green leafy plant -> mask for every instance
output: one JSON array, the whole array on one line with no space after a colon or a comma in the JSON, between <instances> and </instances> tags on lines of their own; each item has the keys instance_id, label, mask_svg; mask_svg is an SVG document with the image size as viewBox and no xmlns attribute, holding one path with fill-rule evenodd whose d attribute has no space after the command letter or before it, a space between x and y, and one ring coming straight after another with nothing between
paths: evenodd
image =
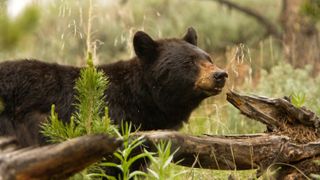
<instances>
[{"instance_id":1,"label":"green leafy plant","mask_svg":"<svg viewBox=\"0 0 320 180\"><path fill-rule=\"evenodd\" d=\"M320 20L320 0L305 0L303 4L302 5L300 10L302 14L306 15L312 18L313 20L318 21Z\"/></svg>"},{"instance_id":2,"label":"green leafy plant","mask_svg":"<svg viewBox=\"0 0 320 180\"><path fill-rule=\"evenodd\" d=\"M96 69L93 65L92 61L92 57L89 52L87 63L87 67L81 70L79 79L76 82L75 88L76 94L75 98L76 100L75 106L76 110L71 117L69 122L64 122L58 118L58 115L55 111L55 105L52 105L49 121L42 124L42 133L47 137L49 137L49 141L55 143L64 141L76 137L89 134L95 134L102 133L110 135L114 135L117 127L111 124L108 114L108 109L106 106L104 92L107 87L108 81L104 74ZM103 172L98 162L88 168L77 174L72 179L91 179L91 172ZM103 177L103 173L101 173L100 177Z\"/></svg>"},{"instance_id":3,"label":"green leafy plant","mask_svg":"<svg viewBox=\"0 0 320 180\"><path fill-rule=\"evenodd\" d=\"M138 176L146 176L146 173L143 172L138 170L132 171L130 171L130 167L131 167L133 163L140 159L145 158L149 156L149 154L145 152L137 155L133 155L133 151L141 147L144 141L142 136L141 136L137 138L131 138L134 134L135 133L131 133L132 127L131 123L127 123L123 124L122 122L121 130L121 134L119 131L115 130L118 136L123 138L124 143L123 144L123 148L121 151L120 149L115 152L114 155L119 161L120 162L119 164L112 162L104 162L99 164L102 166L117 168L122 171L122 177L117 177L124 180L128 180ZM103 176L108 178L109 179L118 179L115 177L109 176L105 174L98 174L98 176Z\"/></svg>"},{"instance_id":4,"label":"green leafy plant","mask_svg":"<svg viewBox=\"0 0 320 180\"><path fill-rule=\"evenodd\" d=\"M293 104L296 104L298 106L305 106L316 112L319 107L320 103L319 99L312 97L317 97L320 92L320 86L317 85L320 83L320 76L313 78L310 77L311 73L311 66L306 66L305 68L295 69L289 64L283 62L278 65L273 67L272 68L269 73L265 71L262 71L260 82L256 88L250 87L242 91L250 91L255 94L258 94L271 97L281 97L289 95L293 95Z\"/></svg>"},{"instance_id":5,"label":"green leafy plant","mask_svg":"<svg viewBox=\"0 0 320 180\"><path fill-rule=\"evenodd\" d=\"M294 106L299 107L301 107L305 104L306 96L304 93L293 93L291 96L291 102Z\"/></svg>"},{"instance_id":6,"label":"green leafy plant","mask_svg":"<svg viewBox=\"0 0 320 180\"><path fill-rule=\"evenodd\" d=\"M76 126L74 118L72 116L69 123L65 123L62 121L58 119L58 115L55 111L55 105L53 105L52 104L51 111L50 121L43 124L42 127L42 132L45 136L49 137L49 141L53 143L61 142L71 138L81 136L81 129Z\"/></svg>"},{"instance_id":7,"label":"green leafy plant","mask_svg":"<svg viewBox=\"0 0 320 180\"><path fill-rule=\"evenodd\" d=\"M171 141L165 142L161 141L156 147L157 147L157 153L158 157L155 157L155 154L149 152L145 150L145 153L147 153L149 158L153 164L153 168L147 168L147 169L149 173L149 178L151 179L162 180L173 179L178 176L182 174L186 173L186 171L182 171L178 173L174 174L168 173L170 170L170 166L169 166L173 159L174 155L179 149L177 149L173 152L171 154Z\"/></svg>"},{"instance_id":8,"label":"green leafy plant","mask_svg":"<svg viewBox=\"0 0 320 180\"><path fill-rule=\"evenodd\" d=\"M76 92L76 101L81 103L76 103L75 107L77 110L74 116L78 123L79 127L83 129L84 134L88 134L100 132L105 132L109 133L112 131L106 126L110 125L107 114L107 107L105 110L105 116L101 118L101 113L106 106L105 101L104 92L107 86L108 81L104 74L96 69L90 61L88 61L88 67L82 70L81 71L79 80L77 80L75 88ZM106 129L101 129L101 127L106 127Z\"/></svg>"},{"instance_id":9,"label":"green leafy plant","mask_svg":"<svg viewBox=\"0 0 320 180\"><path fill-rule=\"evenodd\" d=\"M105 104L104 92L107 86L108 81L104 74L96 69L90 61L90 58L88 61L88 67L82 69L80 73L80 78L76 82L75 91L76 89L76 105L75 103L76 110L73 114L69 122L64 123L63 121L59 120L58 115L55 111L55 107L53 104L51 111L51 115L48 122L45 122L42 126L42 133L49 138L51 142L61 142L68 139L83 135L90 134L103 133L110 134L113 132L108 115L108 109ZM105 111L104 116L100 115Z\"/></svg>"}]
</instances>

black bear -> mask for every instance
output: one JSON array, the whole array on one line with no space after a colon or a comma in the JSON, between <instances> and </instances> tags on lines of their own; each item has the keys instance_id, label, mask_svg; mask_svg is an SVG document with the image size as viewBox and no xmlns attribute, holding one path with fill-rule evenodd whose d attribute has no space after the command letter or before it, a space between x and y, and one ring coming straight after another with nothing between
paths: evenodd
<instances>
[{"instance_id":1,"label":"black bear","mask_svg":"<svg viewBox=\"0 0 320 180\"><path fill-rule=\"evenodd\" d=\"M197 46L197 36L194 28L189 28L183 39L177 38L154 40L144 32L139 31L134 35L133 44L136 57L126 61L120 61L115 63L97 66L99 70L103 71L109 78L109 86L105 92L110 118L117 124L122 120L131 122L142 130L171 129L179 129L188 119L191 113L200 103L203 99L220 93L225 84L228 74L216 66L208 54ZM22 60L18 61L8 61L0 64L0 98L5 108L0 115L0 135L15 135L22 146L42 144L44 140L39 132L39 124L44 121L50 112L51 105L55 103L57 113L62 120L68 121L74 109L74 90L75 80L79 77L80 67L66 66L42 62L35 60Z\"/></svg>"}]
</instances>

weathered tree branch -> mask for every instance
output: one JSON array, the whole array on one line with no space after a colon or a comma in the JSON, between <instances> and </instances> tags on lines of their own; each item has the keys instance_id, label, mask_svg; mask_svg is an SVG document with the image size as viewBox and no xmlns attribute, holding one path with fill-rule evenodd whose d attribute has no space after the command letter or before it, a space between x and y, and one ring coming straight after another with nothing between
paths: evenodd
<instances>
[{"instance_id":1,"label":"weathered tree branch","mask_svg":"<svg viewBox=\"0 0 320 180\"><path fill-rule=\"evenodd\" d=\"M16 139L12 137L0 137L0 156L8 152L9 152L16 150L18 147L18 143Z\"/></svg>"},{"instance_id":2,"label":"weathered tree branch","mask_svg":"<svg viewBox=\"0 0 320 180\"><path fill-rule=\"evenodd\" d=\"M155 144L161 141L166 141L170 140L172 144L172 150L179 149L173 158L175 162L181 161L179 165L190 167L206 168L210 169L229 170L244 170L261 168L265 168L274 163L294 163L320 155L320 142L313 142L305 144L298 144L290 142L290 137L267 134L242 135L240 136L193 136L171 131L152 131L150 132L141 132L137 135L143 135L149 144L151 144L151 150L155 150L152 144Z\"/></svg>"},{"instance_id":3,"label":"weathered tree branch","mask_svg":"<svg viewBox=\"0 0 320 180\"><path fill-rule=\"evenodd\" d=\"M281 98L273 99L264 97L254 96L244 96L232 91L227 94L227 100L237 108L239 109L241 113L253 119L261 122L267 125L268 130L273 133L285 135L289 137L293 140L299 143L304 143L319 140L320 138L319 128L320 118L312 111L308 110L304 107L299 108L295 106L289 102L288 98Z\"/></svg>"},{"instance_id":4,"label":"weathered tree branch","mask_svg":"<svg viewBox=\"0 0 320 180\"><path fill-rule=\"evenodd\" d=\"M15 150L10 147L15 147L15 142L12 138L0 140L1 153L0 156L0 179L6 180L33 179L50 179L54 178L59 179L68 177L102 158L103 156L112 154L122 143L121 140L117 140L113 138L110 138L104 135L96 135L92 136L86 136L77 138L58 144L35 148L30 148ZM8 152L9 149L12 152Z\"/></svg>"},{"instance_id":5,"label":"weathered tree branch","mask_svg":"<svg viewBox=\"0 0 320 180\"><path fill-rule=\"evenodd\" d=\"M237 4L228 0L212 0L224 5L225 5L230 8L234 9L243 13L253 18L259 23L263 26L264 26L267 31L268 36L269 35L273 35L275 38L280 39L282 38L281 32L278 30L277 26L273 23L267 18L261 14L254 10Z\"/></svg>"}]
</instances>

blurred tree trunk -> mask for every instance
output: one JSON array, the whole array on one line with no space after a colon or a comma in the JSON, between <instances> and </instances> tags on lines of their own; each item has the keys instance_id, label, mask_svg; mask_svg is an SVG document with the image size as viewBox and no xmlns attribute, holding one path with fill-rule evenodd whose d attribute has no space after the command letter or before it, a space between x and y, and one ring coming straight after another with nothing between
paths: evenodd
<instances>
[{"instance_id":1,"label":"blurred tree trunk","mask_svg":"<svg viewBox=\"0 0 320 180\"><path fill-rule=\"evenodd\" d=\"M304 12L306 5L310 6L313 14L318 12L312 10L319 9L319 7L313 7L320 5L318 3L314 3L314 0L282 0L282 10L280 14L279 21L280 19L281 33L278 29L276 24L271 21L262 13L248 7L242 6L237 3L233 1L225 0L212 0L221 4L245 14L256 20L266 29L266 34L263 39L270 35L280 40L283 44L283 52L286 60L296 68L301 68L310 63L313 67L313 72L314 74L320 71L320 36L316 26L316 20L311 17L308 13ZM317 16L319 21L319 16Z\"/></svg>"},{"instance_id":2,"label":"blurred tree trunk","mask_svg":"<svg viewBox=\"0 0 320 180\"><path fill-rule=\"evenodd\" d=\"M283 48L285 59L295 67L303 67L307 64L311 64L314 65L314 72L318 72L320 69L320 50L319 33L316 27L315 22L310 18L302 13L302 8L305 3L311 3L305 0L283 0L282 11L280 15L280 22L282 26L283 30Z\"/></svg>"}]
</instances>

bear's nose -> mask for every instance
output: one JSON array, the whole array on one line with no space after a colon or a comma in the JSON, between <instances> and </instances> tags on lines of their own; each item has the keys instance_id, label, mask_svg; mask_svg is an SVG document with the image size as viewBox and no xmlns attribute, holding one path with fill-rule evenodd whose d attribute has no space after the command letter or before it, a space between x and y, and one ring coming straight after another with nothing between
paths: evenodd
<instances>
[{"instance_id":1,"label":"bear's nose","mask_svg":"<svg viewBox=\"0 0 320 180\"><path fill-rule=\"evenodd\" d=\"M226 80L224 79L228 78L228 76L227 72L223 71L218 71L220 72L215 72L213 75L214 79L218 81L221 80Z\"/></svg>"}]
</instances>

